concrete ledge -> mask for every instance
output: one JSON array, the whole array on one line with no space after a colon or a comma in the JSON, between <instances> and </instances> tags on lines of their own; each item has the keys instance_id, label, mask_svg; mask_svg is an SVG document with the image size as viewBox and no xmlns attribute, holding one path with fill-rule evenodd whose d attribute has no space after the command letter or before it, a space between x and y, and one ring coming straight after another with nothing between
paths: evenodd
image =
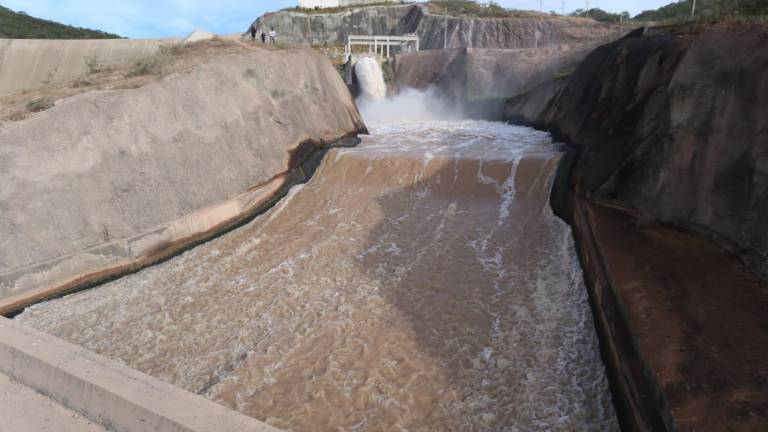
<instances>
[{"instance_id":1,"label":"concrete ledge","mask_svg":"<svg viewBox=\"0 0 768 432\"><path fill-rule=\"evenodd\" d=\"M292 158L294 168L276 176L264 184L253 187L231 199L203 209L168 224L130 238L118 240L45 262L0 273L0 314L11 317L29 305L91 287L95 285L142 269L173 256L241 225L269 208L286 194L291 187L309 180L325 154L330 148L356 146L359 140L354 132L331 143L320 142L299 144Z\"/></svg>"},{"instance_id":2,"label":"concrete ledge","mask_svg":"<svg viewBox=\"0 0 768 432\"><path fill-rule=\"evenodd\" d=\"M91 352L10 320L0 317L0 372L77 412L111 430L122 431L237 432L241 431L278 432L278 429L200 397L99 356Z\"/></svg>"},{"instance_id":3,"label":"concrete ledge","mask_svg":"<svg viewBox=\"0 0 768 432\"><path fill-rule=\"evenodd\" d=\"M127 239L121 239L74 254L31 266L11 270L0 274L0 315L10 314L40 300L72 291L85 286L138 270L170 256L188 247L215 236L235 226L270 206L273 201L280 198L291 186L303 180L303 174L292 171L275 178L269 182L226 201L186 216L167 225Z\"/></svg>"},{"instance_id":4,"label":"concrete ledge","mask_svg":"<svg viewBox=\"0 0 768 432\"><path fill-rule=\"evenodd\" d=\"M622 430L640 432L673 431L672 420L658 384L654 378L652 370L643 355L636 337L634 328L625 312L625 308L609 271L606 267L602 253L594 234L585 203L569 192L568 201L573 210L571 223L574 234L600 342L603 360L606 364L607 373L610 383L615 406Z\"/></svg>"},{"instance_id":5,"label":"concrete ledge","mask_svg":"<svg viewBox=\"0 0 768 432\"><path fill-rule=\"evenodd\" d=\"M768 329L765 325L765 314L768 309L768 284L749 272L733 255L708 239L692 232L669 226L646 223L634 209L574 198L573 225L610 379L618 412L624 431L768 431L768 402L765 397L768 380Z\"/></svg>"}]
</instances>

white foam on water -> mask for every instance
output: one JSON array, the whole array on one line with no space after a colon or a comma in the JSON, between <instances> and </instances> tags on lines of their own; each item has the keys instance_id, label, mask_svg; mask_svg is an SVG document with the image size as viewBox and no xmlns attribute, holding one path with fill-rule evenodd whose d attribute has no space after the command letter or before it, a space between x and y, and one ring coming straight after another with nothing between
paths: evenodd
<instances>
[{"instance_id":1,"label":"white foam on water","mask_svg":"<svg viewBox=\"0 0 768 432\"><path fill-rule=\"evenodd\" d=\"M19 319L193 391L208 388L202 395L231 404L247 414L280 420L279 426L293 430L331 430L614 431L618 428L600 358L587 297L569 227L554 216L546 202L554 164L539 164L539 173L530 173L536 162L556 158L548 133L488 121L438 119L394 121L366 119L371 132L357 148L336 149L306 186L294 187L282 202L250 224L155 267L87 291L29 308ZM464 189L449 189L450 177Z\"/></svg>"},{"instance_id":2,"label":"white foam on water","mask_svg":"<svg viewBox=\"0 0 768 432\"><path fill-rule=\"evenodd\" d=\"M354 66L354 72L358 80L361 90L360 100L361 104L366 104L384 100L386 97L386 86L382 70L374 57L361 57Z\"/></svg>"}]
</instances>

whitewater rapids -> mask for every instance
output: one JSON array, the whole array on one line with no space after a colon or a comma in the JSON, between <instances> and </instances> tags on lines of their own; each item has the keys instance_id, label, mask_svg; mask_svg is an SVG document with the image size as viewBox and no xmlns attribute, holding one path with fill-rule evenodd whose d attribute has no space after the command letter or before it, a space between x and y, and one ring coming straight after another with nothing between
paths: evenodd
<instances>
[{"instance_id":1,"label":"whitewater rapids","mask_svg":"<svg viewBox=\"0 0 768 432\"><path fill-rule=\"evenodd\" d=\"M354 72L357 78L362 93L358 99L358 104L370 104L385 100L386 96L386 86L382 70L379 65L376 59L372 57L362 57L356 63L354 67Z\"/></svg>"},{"instance_id":2,"label":"whitewater rapids","mask_svg":"<svg viewBox=\"0 0 768 432\"><path fill-rule=\"evenodd\" d=\"M291 430L393 431L611 431L618 430L581 274L569 228L550 212L548 197L559 156L547 134L526 128L480 121L455 120L368 124L372 132L357 148L331 150L308 185L295 187L276 207L245 226L164 263L91 290L34 306L18 317L20 321L274 425Z\"/></svg>"}]
</instances>

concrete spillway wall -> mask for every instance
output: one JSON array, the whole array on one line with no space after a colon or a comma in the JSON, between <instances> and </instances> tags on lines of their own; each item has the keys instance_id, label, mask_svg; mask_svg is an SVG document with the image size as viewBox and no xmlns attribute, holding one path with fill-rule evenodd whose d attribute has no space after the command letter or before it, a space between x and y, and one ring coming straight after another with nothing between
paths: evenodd
<instances>
[{"instance_id":1,"label":"concrete spillway wall","mask_svg":"<svg viewBox=\"0 0 768 432\"><path fill-rule=\"evenodd\" d=\"M291 180L292 172L313 149L365 130L362 120L340 76L324 57L302 49L279 50L263 49L216 57L186 73L173 75L139 89L91 92L60 101L55 107L22 121L8 124L0 133L0 311L12 309L40 297L147 264L246 215L273 199Z\"/></svg>"},{"instance_id":2,"label":"concrete spillway wall","mask_svg":"<svg viewBox=\"0 0 768 432\"><path fill-rule=\"evenodd\" d=\"M115 40L34 40L0 39L0 95L26 90L35 89L45 85L64 82L86 74L89 70L88 62L94 60L104 66L114 65L134 61L157 52L161 45L178 42L177 39Z\"/></svg>"}]
</instances>

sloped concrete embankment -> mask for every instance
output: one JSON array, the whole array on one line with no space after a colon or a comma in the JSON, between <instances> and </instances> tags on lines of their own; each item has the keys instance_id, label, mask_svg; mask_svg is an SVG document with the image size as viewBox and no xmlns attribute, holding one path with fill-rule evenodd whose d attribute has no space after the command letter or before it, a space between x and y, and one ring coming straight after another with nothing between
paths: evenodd
<instances>
[{"instance_id":1,"label":"sloped concrete embankment","mask_svg":"<svg viewBox=\"0 0 768 432\"><path fill-rule=\"evenodd\" d=\"M253 24L259 29L275 29L283 40L314 45L344 44L348 34L377 35L416 33L420 36L422 49L441 49L445 47L444 16L431 13L427 7L420 5L400 5L396 6L358 7L339 12L326 14L285 11L267 14L257 19ZM448 48L499 48L510 49L533 48L547 48L560 45L576 45L621 33L622 27L588 20L531 14L527 16L509 18L447 17Z\"/></svg>"},{"instance_id":2,"label":"sloped concrete embankment","mask_svg":"<svg viewBox=\"0 0 768 432\"><path fill-rule=\"evenodd\" d=\"M505 114L507 119L547 129L576 147L562 167L553 195L553 205L575 228L608 363L613 369L612 382L627 430L764 430L768 425L768 377L765 370L768 334L763 323L768 302L768 230L764 229L768 214L768 119L764 114L768 101L768 30L762 25L720 24L701 29L638 30L625 38L594 50L571 77L551 82L509 102Z\"/></svg>"},{"instance_id":3,"label":"sloped concrete embankment","mask_svg":"<svg viewBox=\"0 0 768 432\"><path fill-rule=\"evenodd\" d=\"M87 74L94 67L107 67L129 63L156 53L163 44L179 43L179 39L113 40L24 40L0 39L0 95L9 94L19 91L36 89L46 85L65 82Z\"/></svg>"},{"instance_id":4,"label":"sloped concrete embankment","mask_svg":"<svg viewBox=\"0 0 768 432\"><path fill-rule=\"evenodd\" d=\"M327 59L308 50L266 50L219 56L191 70L133 90L103 91L87 93L64 100L51 109L5 127L0 133L0 239L0 310L7 312L35 299L135 269L172 254L180 248L227 228L263 208L305 175L301 167L315 150L366 130L345 85Z\"/></svg>"}]
</instances>

